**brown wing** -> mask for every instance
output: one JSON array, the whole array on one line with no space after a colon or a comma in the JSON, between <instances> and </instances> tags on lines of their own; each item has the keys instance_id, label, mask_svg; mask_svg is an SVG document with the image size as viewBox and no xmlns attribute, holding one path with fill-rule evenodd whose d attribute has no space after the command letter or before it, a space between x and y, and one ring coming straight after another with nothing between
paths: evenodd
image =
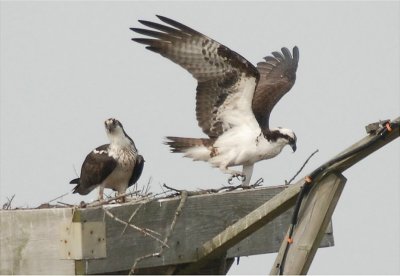
<instances>
[{"instance_id":1,"label":"brown wing","mask_svg":"<svg viewBox=\"0 0 400 276\"><path fill-rule=\"evenodd\" d=\"M132 175L129 181L128 187L129 187L136 183L139 179L142 173L144 165L145 160L144 159L142 155L138 155L136 160L135 165L133 170Z\"/></svg>"},{"instance_id":2,"label":"brown wing","mask_svg":"<svg viewBox=\"0 0 400 276\"><path fill-rule=\"evenodd\" d=\"M183 67L193 75L198 81L196 100L196 114L199 125L206 134L211 137L217 137L225 130L231 126L231 122L225 121L224 112L234 106L237 101L241 99L241 95L236 95L243 92L243 86L248 85L255 85L259 75L257 69L250 63L240 55L214 40L180 23L162 16L157 16L161 20L169 25L164 25L148 21L138 20L144 25L153 29L152 30L137 28L130 28L136 32L153 38L133 38L134 41L147 45L147 49L158 53ZM243 112L251 112L251 103L247 109ZM253 96L254 90L250 96Z\"/></svg>"},{"instance_id":3,"label":"brown wing","mask_svg":"<svg viewBox=\"0 0 400 276\"><path fill-rule=\"evenodd\" d=\"M80 178L72 180L70 183L73 184L78 184L73 190L74 193L78 193L82 195L86 195L87 194L94 189L106 179L109 174L113 171L117 164L114 158L108 156L108 148L109 144L106 144L98 147L87 155L82 165Z\"/></svg>"},{"instance_id":4,"label":"brown wing","mask_svg":"<svg viewBox=\"0 0 400 276\"><path fill-rule=\"evenodd\" d=\"M278 52L273 52L271 56L264 57L265 61L257 64L257 68L260 74L260 79L253 98L252 107L253 111L258 122L262 129L269 129L269 120L270 114L273 108L278 101L291 89L295 82L297 69L299 58L299 51L296 45L293 49L293 56L287 48L281 48L282 53Z\"/></svg>"}]
</instances>

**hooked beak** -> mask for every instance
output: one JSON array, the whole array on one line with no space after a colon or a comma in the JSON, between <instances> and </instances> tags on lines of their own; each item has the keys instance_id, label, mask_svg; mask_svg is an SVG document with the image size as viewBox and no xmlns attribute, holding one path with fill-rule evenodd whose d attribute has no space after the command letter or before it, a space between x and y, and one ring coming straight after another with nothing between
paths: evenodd
<instances>
[{"instance_id":1,"label":"hooked beak","mask_svg":"<svg viewBox=\"0 0 400 276\"><path fill-rule=\"evenodd\" d=\"M111 119L108 119L104 122L106 130L111 133L112 130L115 129L117 124L116 125L116 120L113 118L109 118Z\"/></svg>"},{"instance_id":2,"label":"hooked beak","mask_svg":"<svg viewBox=\"0 0 400 276\"><path fill-rule=\"evenodd\" d=\"M293 151L293 154L295 152L297 148L296 143L294 143L290 144L290 145Z\"/></svg>"}]
</instances>

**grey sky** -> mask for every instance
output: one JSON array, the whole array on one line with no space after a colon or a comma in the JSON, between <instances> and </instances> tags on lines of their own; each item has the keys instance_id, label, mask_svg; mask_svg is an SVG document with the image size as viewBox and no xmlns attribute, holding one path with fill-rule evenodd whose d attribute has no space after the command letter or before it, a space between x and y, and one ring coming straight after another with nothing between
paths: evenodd
<instances>
[{"instance_id":1,"label":"grey sky","mask_svg":"<svg viewBox=\"0 0 400 276\"><path fill-rule=\"evenodd\" d=\"M263 177L267 186L281 184L295 173L311 152L318 148L320 152L309 163L304 174L335 155L365 135L364 125L381 119L394 118L400 115L400 39L400 2L114 2L11 2L1 1L1 11L0 147L0 203L15 193L14 206L36 206L71 190L69 180L76 177L74 166L78 172L85 155L95 147L108 142L102 122L111 116L119 119L147 161L140 183L145 184L151 175L153 192L159 191L162 182L181 189L212 188L226 184L227 176L205 163L194 162L177 154L171 154L162 142L164 135L204 137L195 119L195 80L184 69L129 40L135 35L128 27L138 27L138 19L158 21L154 14L160 14L177 20L215 39L241 54L254 64L273 51L297 45L301 51L296 84L272 111L271 125L292 128L298 137L298 150L294 155L288 146L277 158L255 164L253 180ZM345 172L348 181L333 217L335 247L319 250L310 269L313 274L400 274L400 168L399 144L398 139ZM233 265L230 274L267 274L276 255L271 254L241 259L240 266ZM95 198L96 192L87 196L67 195L61 201L72 203Z\"/></svg>"}]
</instances>

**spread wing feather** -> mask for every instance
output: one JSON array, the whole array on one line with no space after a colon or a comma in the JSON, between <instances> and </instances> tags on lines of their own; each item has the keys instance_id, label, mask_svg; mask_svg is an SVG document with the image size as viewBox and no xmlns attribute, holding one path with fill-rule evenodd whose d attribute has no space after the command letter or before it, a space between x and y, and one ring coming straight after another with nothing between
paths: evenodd
<instances>
[{"instance_id":1,"label":"spread wing feather","mask_svg":"<svg viewBox=\"0 0 400 276\"><path fill-rule=\"evenodd\" d=\"M291 88L295 84L297 65L298 67L299 55L299 51L297 47L293 47L293 56L287 48L281 48L282 53L273 51L272 56L268 56L264 58L265 61L258 63L257 66L260 76L259 82L253 97L252 108L255 116L259 124L263 130L269 130L269 118L272 110L276 104Z\"/></svg>"},{"instance_id":2,"label":"spread wing feather","mask_svg":"<svg viewBox=\"0 0 400 276\"><path fill-rule=\"evenodd\" d=\"M251 101L254 91L250 86L255 86L259 77L259 73L253 65L240 55L214 40L180 23L168 18L159 15L158 18L169 26L142 20L138 21L148 27L152 28L152 30L137 28L131 28L133 31L152 38L132 38L136 42L148 45L146 48L160 54L181 66L191 73L198 82L196 98L196 114L199 125L202 129L209 137L214 138L220 135L234 124L229 120L230 116L225 116L225 113L233 109L231 107L236 105L237 101L243 101L243 98L249 99L247 104L242 104L243 108L238 112L251 113ZM250 89L242 89L248 85ZM246 90L247 95L241 95Z\"/></svg>"}]
</instances>

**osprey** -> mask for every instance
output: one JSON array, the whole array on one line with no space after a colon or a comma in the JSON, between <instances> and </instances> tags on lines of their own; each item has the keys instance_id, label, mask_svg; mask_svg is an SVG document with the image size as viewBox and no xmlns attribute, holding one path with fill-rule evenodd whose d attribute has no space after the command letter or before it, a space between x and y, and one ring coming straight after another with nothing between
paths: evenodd
<instances>
[{"instance_id":1,"label":"osprey","mask_svg":"<svg viewBox=\"0 0 400 276\"><path fill-rule=\"evenodd\" d=\"M282 48L281 52L273 52L271 56L265 57L263 62L258 63L256 67L240 55L214 40L193 29L171 19L161 16L157 16L165 25L139 19L140 23L152 29L130 28L135 32L152 38L133 38L132 40L145 45L147 49L158 53L185 68L198 81L196 99L196 116L200 127L209 138L195 138L167 137L166 144L170 146L172 152L183 153L185 157L208 162L214 167L218 167L222 172L230 174L229 183L234 177L242 179L244 185L248 185L256 162L274 157L279 154L285 145L290 145L296 151L296 135L292 130L284 128L270 128L269 123L270 113L275 105L291 88L295 81L299 57L298 47L293 47L293 54L286 48ZM228 167L243 165L243 172L235 171Z\"/></svg>"},{"instance_id":2,"label":"osprey","mask_svg":"<svg viewBox=\"0 0 400 276\"><path fill-rule=\"evenodd\" d=\"M106 144L98 147L87 155L82 165L80 178L77 178L70 181L70 184L77 184L73 190L73 193L78 193L82 195L86 195L98 186L99 188L99 200L103 200L103 194L104 188L109 188L117 191L119 195L125 193L126 189L136 183L141 175L144 164L143 156L139 155L137 150L133 141L126 133L121 123L113 117L104 122L107 135L111 144ZM121 201L125 201L124 197Z\"/></svg>"}]
</instances>

